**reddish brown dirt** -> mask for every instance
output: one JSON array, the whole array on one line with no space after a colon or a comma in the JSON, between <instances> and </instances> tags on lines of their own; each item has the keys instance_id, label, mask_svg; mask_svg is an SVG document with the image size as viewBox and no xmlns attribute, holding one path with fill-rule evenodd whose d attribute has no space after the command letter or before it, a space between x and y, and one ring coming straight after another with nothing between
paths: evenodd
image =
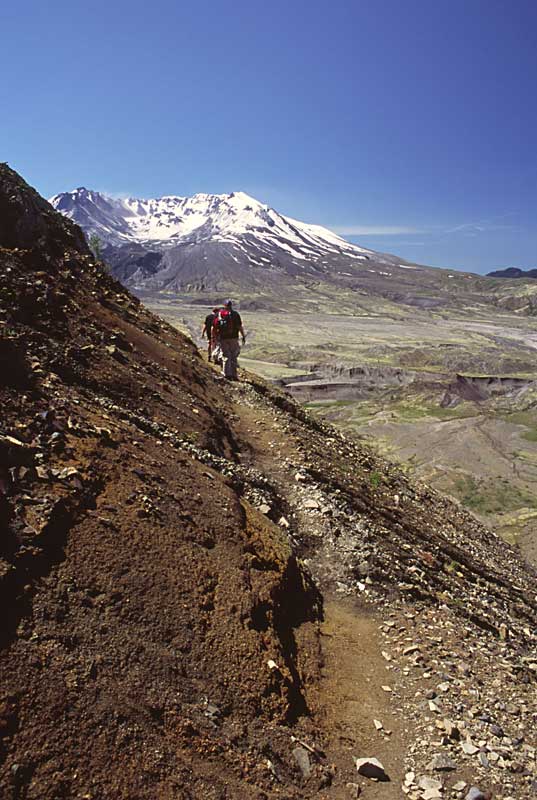
<instances>
[{"instance_id":1,"label":"reddish brown dirt","mask_svg":"<svg viewBox=\"0 0 537 800\"><path fill-rule=\"evenodd\" d=\"M401 780L404 773L405 740L400 717L395 713L390 695L381 686L390 684L390 677L386 671L386 663L382 657L377 616L369 609L347 599L334 598L325 603L325 619L321 629L323 663L319 712L323 729L328 731L327 749L332 760L340 766L342 780L332 796L336 800L344 800L352 796L342 781L357 783L361 788L361 796L366 800L380 797L390 800L401 797ZM380 760L390 778L390 782L377 783L357 776L353 758L375 757ZM375 730L374 719L382 723L382 731Z\"/></svg>"}]
</instances>

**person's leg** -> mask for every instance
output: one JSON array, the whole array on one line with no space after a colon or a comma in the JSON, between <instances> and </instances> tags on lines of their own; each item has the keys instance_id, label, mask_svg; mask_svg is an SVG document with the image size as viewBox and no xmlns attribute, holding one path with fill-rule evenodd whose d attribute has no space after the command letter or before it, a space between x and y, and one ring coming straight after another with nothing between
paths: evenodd
<instances>
[{"instance_id":1,"label":"person's leg","mask_svg":"<svg viewBox=\"0 0 537 800\"><path fill-rule=\"evenodd\" d=\"M234 380L238 380L237 372L238 362L238 356L240 352L240 347L239 343L237 338L237 340L230 340L229 357L229 374L225 376Z\"/></svg>"},{"instance_id":2,"label":"person's leg","mask_svg":"<svg viewBox=\"0 0 537 800\"><path fill-rule=\"evenodd\" d=\"M233 341L229 340L222 339L220 343L220 347L222 358L222 373L224 377L228 378L232 377L231 369L232 367L230 360L232 350L230 345Z\"/></svg>"},{"instance_id":3,"label":"person's leg","mask_svg":"<svg viewBox=\"0 0 537 800\"><path fill-rule=\"evenodd\" d=\"M209 337L208 344L207 352L208 356L208 360L209 362L211 361L212 345L211 340Z\"/></svg>"},{"instance_id":4,"label":"person's leg","mask_svg":"<svg viewBox=\"0 0 537 800\"><path fill-rule=\"evenodd\" d=\"M221 365L222 355L219 338L213 336L211 340L212 348L212 359L214 364Z\"/></svg>"}]
</instances>

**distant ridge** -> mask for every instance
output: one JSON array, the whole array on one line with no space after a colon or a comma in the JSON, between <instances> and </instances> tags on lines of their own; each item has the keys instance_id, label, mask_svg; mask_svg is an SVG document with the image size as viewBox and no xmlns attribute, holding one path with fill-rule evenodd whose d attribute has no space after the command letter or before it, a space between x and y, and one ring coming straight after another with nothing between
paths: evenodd
<instances>
[{"instance_id":1,"label":"distant ridge","mask_svg":"<svg viewBox=\"0 0 537 800\"><path fill-rule=\"evenodd\" d=\"M537 269L522 270L522 269L515 267L510 267L502 270L493 271L487 274L487 277L506 278L537 279Z\"/></svg>"}]
</instances>

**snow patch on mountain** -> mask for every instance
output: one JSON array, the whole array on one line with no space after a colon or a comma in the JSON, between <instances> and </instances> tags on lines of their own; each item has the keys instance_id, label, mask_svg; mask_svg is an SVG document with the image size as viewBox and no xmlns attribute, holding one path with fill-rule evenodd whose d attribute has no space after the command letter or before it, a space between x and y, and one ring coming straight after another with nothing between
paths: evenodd
<instances>
[{"instance_id":1,"label":"snow patch on mountain","mask_svg":"<svg viewBox=\"0 0 537 800\"><path fill-rule=\"evenodd\" d=\"M243 192L216 195L199 193L190 197L168 196L152 199L127 198L119 199L82 187L72 191L56 195L49 200L53 207L81 225L87 235L96 234L107 245L118 246L135 243L161 250L183 244L199 244L203 242L228 242L239 246L246 240L254 240L258 249L272 255L275 247L290 254L296 259L307 261L318 259L323 253L342 254L364 261L370 251L348 242L322 226L304 223L282 215Z\"/></svg>"}]
</instances>

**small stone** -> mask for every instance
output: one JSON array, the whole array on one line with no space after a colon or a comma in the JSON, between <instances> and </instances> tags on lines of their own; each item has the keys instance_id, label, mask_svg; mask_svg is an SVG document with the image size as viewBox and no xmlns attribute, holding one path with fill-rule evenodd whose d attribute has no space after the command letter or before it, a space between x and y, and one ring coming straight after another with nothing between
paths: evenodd
<instances>
[{"instance_id":1,"label":"small stone","mask_svg":"<svg viewBox=\"0 0 537 800\"><path fill-rule=\"evenodd\" d=\"M258 509L262 514L266 515L270 513L271 509L271 507L267 504L263 504L258 507Z\"/></svg>"},{"instance_id":2,"label":"small stone","mask_svg":"<svg viewBox=\"0 0 537 800\"><path fill-rule=\"evenodd\" d=\"M405 774L405 778L404 781L407 786L411 786L414 783L415 779L415 773L412 771L410 771Z\"/></svg>"},{"instance_id":3,"label":"small stone","mask_svg":"<svg viewBox=\"0 0 537 800\"><path fill-rule=\"evenodd\" d=\"M390 686L386 685L382 685L382 690L388 693L390 693L392 692L392 688Z\"/></svg>"},{"instance_id":4,"label":"small stone","mask_svg":"<svg viewBox=\"0 0 537 800\"><path fill-rule=\"evenodd\" d=\"M489 761L485 752L481 751L478 755L478 759L481 765L485 768L489 768L491 766L490 765Z\"/></svg>"},{"instance_id":5,"label":"small stone","mask_svg":"<svg viewBox=\"0 0 537 800\"><path fill-rule=\"evenodd\" d=\"M455 740L460 740L460 730L452 721L448 719L444 719L443 724L444 722L444 728L448 737Z\"/></svg>"},{"instance_id":6,"label":"small stone","mask_svg":"<svg viewBox=\"0 0 537 800\"><path fill-rule=\"evenodd\" d=\"M441 790L437 789L428 789L423 792L421 796L422 800L439 800L442 796Z\"/></svg>"},{"instance_id":7,"label":"small stone","mask_svg":"<svg viewBox=\"0 0 537 800\"><path fill-rule=\"evenodd\" d=\"M302 508L310 510L318 510L320 507L319 503L316 500L312 499L307 499L303 504Z\"/></svg>"},{"instance_id":8,"label":"small stone","mask_svg":"<svg viewBox=\"0 0 537 800\"><path fill-rule=\"evenodd\" d=\"M278 777L274 763L269 759L267 759L266 762L267 769L269 770L274 777L278 779Z\"/></svg>"},{"instance_id":9,"label":"small stone","mask_svg":"<svg viewBox=\"0 0 537 800\"><path fill-rule=\"evenodd\" d=\"M427 766L427 769L431 771L450 771L456 769L456 765L447 755L441 754L436 754Z\"/></svg>"},{"instance_id":10,"label":"small stone","mask_svg":"<svg viewBox=\"0 0 537 800\"><path fill-rule=\"evenodd\" d=\"M428 776L423 776L419 778L418 784L419 788L423 790L437 790L439 791L442 787L442 782L436 778L432 778Z\"/></svg>"},{"instance_id":11,"label":"small stone","mask_svg":"<svg viewBox=\"0 0 537 800\"><path fill-rule=\"evenodd\" d=\"M292 753L295 760L304 778L307 779L311 773L311 765L309 756L308 752L303 746L298 746L293 749Z\"/></svg>"},{"instance_id":12,"label":"small stone","mask_svg":"<svg viewBox=\"0 0 537 800\"><path fill-rule=\"evenodd\" d=\"M479 748L474 745L470 740L467 740L462 743L462 749L465 753L469 755L473 755L479 751Z\"/></svg>"},{"instance_id":13,"label":"small stone","mask_svg":"<svg viewBox=\"0 0 537 800\"><path fill-rule=\"evenodd\" d=\"M385 651L381 651L381 653L383 657L386 661L391 661L391 657L389 653Z\"/></svg>"},{"instance_id":14,"label":"small stone","mask_svg":"<svg viewBox=\"0 0 537 800\"><path fill-rule=\"evenodd\" d=\"M278 524L282 527L286 528L287 530L290 526L290 524L286 518L283 515L279 520Z\"/></svg>"},{"instance_id":15,"label":"small stone","mask_svg":"<svg viewBox=\"0 0 537 800\"><path fill-rule=\"evenodd\" d=\"M477 786L472 786L466 795L464 800L486 800L486 796Z\"/></svg>"},{"instance_id":16,"label":"small stone","mask_svg":"<svg viewBox=\"0 0 537 800\"><path fill-rule=\"evenodd\" d=\"M452 788L455 792L462 792L466 788L467 784L466 782L461 780L455 783Z\"/></svg>"},{"instance_id":17,"label":"small stone","mask_svg":"<svg viewBox=\"0 0 537 800\"><path fill-rule=\"evenodd\" d=\"M350 782L346 782L346 788L348 791L350 798L354 799L359 797L361 793L361 788L358 784Z\"/></svg>"},{"instance_id":18,"label":"small stone","mask_svg":"<svg viewBox=\"0 0 537 800\"><path fill-rule=\"evenodd\" d=\"M355 758L355 763L358 773L366 777L380 781L388 781L390 780L381 762L374 758L363 758L359 759Z\"/></svg>"},{"instance_id":19,"label":"small stone","mask_svg":"<svg viewBox=\"0 0 537 800\"><path fill-rule=\"evenodd\" d=\"M373 722L375 727L377 731L381 731L383 728L383 723L376 719L373 719Z\"/></svg>"},{"instance_id":20,"label":"small stone","mask_svg":"<svg viewBox=\"0 0 537 800\"><path fill-rule=\"evenodd\" d=\"M407 647L403 649L403 656L407 656L420 651L420 647L419 646L414 644Z\"/></svg>"}]
</instances>

